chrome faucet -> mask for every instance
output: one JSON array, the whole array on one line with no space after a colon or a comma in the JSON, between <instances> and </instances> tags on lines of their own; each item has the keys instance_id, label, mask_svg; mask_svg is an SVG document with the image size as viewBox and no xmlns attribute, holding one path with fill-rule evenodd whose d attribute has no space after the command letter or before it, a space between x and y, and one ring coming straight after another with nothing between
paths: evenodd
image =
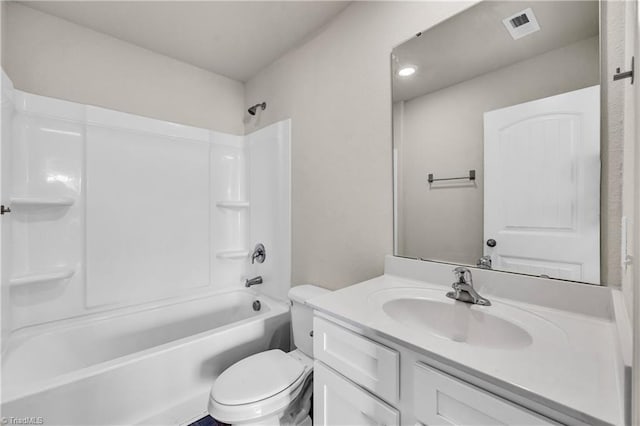
<instances>
[{"instance_id":1,"label":"chrome faucet","mask_svg":"<svg viewBox=\"0 0 640 426\"><path fill-rule=\"evenodd\" d=\"M486 306L490 306L491 302L487 299L479 295L474 289L471 272L468 268L462 267L458 267L453 270L457 281L452 284L453 291L446 294L447 297L464 302Z\"/></svg>"},{"instance_id":2,"label":"chrome faucet","mask_svg":"<svg viewBox=\"0 0 640 426\"><path fill-rule=\"evenodd\" d=\"M254 285L262 284L263 283L263 279L261 276L257 276L255 277L250 279L246 279L245 282L245 287L250 287Z\"/></svg>"}]
</instances>

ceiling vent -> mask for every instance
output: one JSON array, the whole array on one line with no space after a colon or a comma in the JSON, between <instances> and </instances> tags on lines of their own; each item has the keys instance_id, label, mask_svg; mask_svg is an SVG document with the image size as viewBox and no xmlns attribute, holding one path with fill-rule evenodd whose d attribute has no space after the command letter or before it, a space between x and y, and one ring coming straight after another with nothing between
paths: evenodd
<instances>
[{"instance_id":1,"label":"ceiling vent","mask_svg":"<svg viewBox=\"0 0 640 426\"><path fill-rule=\"evenodd\" d=\"M528 8L511 16L503 20L503 23L515 41L525 36L540 30L540 27L534 14L531 8Z\"/></svg>"}]
</instances>

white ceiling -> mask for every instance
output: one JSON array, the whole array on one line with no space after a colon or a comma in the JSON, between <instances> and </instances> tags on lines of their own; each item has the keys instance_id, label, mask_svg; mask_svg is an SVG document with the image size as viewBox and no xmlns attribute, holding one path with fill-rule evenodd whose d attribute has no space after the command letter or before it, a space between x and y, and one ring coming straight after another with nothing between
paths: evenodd
<instances>
[{"instance_id":1,"label":"white ceiling","mask_svg":"<svg viewBox=\"0 0 640 426\"><path fill-rule=\"evenodd\" d=\"M246 81L290 49L304 42L343 10L350 2L343 1L22 1L25 5L156 52L240 81Z\"/></svg>"},{"instance_id":2,"label":"white ceiling","mask_svg":"<svg viewBox=\"0 0 640 426\"><path fill-rule=\"evenodd\" d=\"M483 2L440 24L394 49L394 67L396 71L405 64L417 65L418 70L413 76L402 78L394 74L393 85L393 101L406 100L450 86L580 40L599 35L599 6L597 1L531 1L493 1ZM533 8L541 30L517 40L511 37L501 20L529 7Z\"/></svg>"}]
</instances>

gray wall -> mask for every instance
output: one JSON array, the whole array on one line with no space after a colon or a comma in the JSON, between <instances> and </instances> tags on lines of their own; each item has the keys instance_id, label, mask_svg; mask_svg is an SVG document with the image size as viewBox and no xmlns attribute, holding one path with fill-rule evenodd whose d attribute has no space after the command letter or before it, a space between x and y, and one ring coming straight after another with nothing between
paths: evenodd
<instances>
[{"instance_id":1,"label":"gray wall","mask_svg":"<svg viewBox=\"0 0 640 426\"><path fill-rule=\"evenodd\" d=\"M7 26L6 24L7 18L7 1L0 1L0 63L4 64L5 60L6 30Z\"/></svg>"},{"instance_id":2,"label":"gray wall","mask_svg":"<svg viewBox=\"0 0 640 426\"><path fill-rule=\"evenodd\" d=\"M403 200L402 209L399 215L399 251L402 255L474 265L483 252L483 112L599 84L599 41L597 36L546 53L450 87L404 102L401 123L402 135L399 162L401 162L399 195ZM475 183L436 184L430 188L426 181L427 172L441 177L465 174L469 169L476 169L477 177Z\"/></svg>"},{"instance_id":3,"label":"gray wall","mask_svg":"<svg viewBox=\"0 0 640 426\"><path fill-rule=\"evenodd\" d=\"M468 7L471 3L453 2L353 2L316 37L280 58L246 84L246 106L261 100L268 101L268 107L256 123L247 125L247 131L288 117L292 117L292 224L293 284L314 283L329 288L339 288L382 274L384 255L392 253L392 191L390 55L392 48L410 37Z\"/></svg>"},{"instance_id":4,"label":"gray wall","mask_svg":"<svg viewBox=\"0 0 640 426\"><path fill-rule=\"evenodd\" d=\"M241 83L116 39L106 35L10 1L7 5L6 36L2 38L5 46L3 66L17 89L33 93L117 110L159 119L236 134L244 134L244 87Z\"/></svg>"},{"instance_id":5,"label":"gray wall","mask_svg":"<svg viewBox=\"0 0 640 426\"><path fill-rule=\"evenodd\" d=\"M615 71L615 67L624 62L624 22L625 2L611 1L601 3L601 19L607 29L601 33L601 43L603 55L602 68L603 81L602 94L607 103L602 112L602 132L603 148L601 152L602 169L601 188L601 252L608 255L602 259L602 276L605 283L619 286L622 278L620 265L621 247L621 223L623 204L622 184L623 178L624 144L623 110L624 106L624 84L614 83L611 78Z\"/></svg>"}]
</instances>

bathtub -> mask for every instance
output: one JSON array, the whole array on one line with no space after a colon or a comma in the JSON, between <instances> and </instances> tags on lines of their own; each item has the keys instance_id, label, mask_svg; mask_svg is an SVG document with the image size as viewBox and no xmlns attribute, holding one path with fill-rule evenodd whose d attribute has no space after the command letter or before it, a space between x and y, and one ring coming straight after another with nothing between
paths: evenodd
<instances>
[{"instance_id":1,"label":"bathtub","mask_svg":"<svg viewBox=\"0 0 640 426\"><path fill-rule=\"evenodd\" d=\"M249 355L271 348L289 348L290 320L288 305L257 294L250 290L235 290L190 300L128 309L24 329L11 335L2 364L2 403L0 408L4 423L11 417L49 425L121 425L144 424L184 424L204 414L206 410L208 392L213 381L228 366ZM253 304L258 299L260 303L260 311L254 311Z\"/></svg>"}]
</instances>

